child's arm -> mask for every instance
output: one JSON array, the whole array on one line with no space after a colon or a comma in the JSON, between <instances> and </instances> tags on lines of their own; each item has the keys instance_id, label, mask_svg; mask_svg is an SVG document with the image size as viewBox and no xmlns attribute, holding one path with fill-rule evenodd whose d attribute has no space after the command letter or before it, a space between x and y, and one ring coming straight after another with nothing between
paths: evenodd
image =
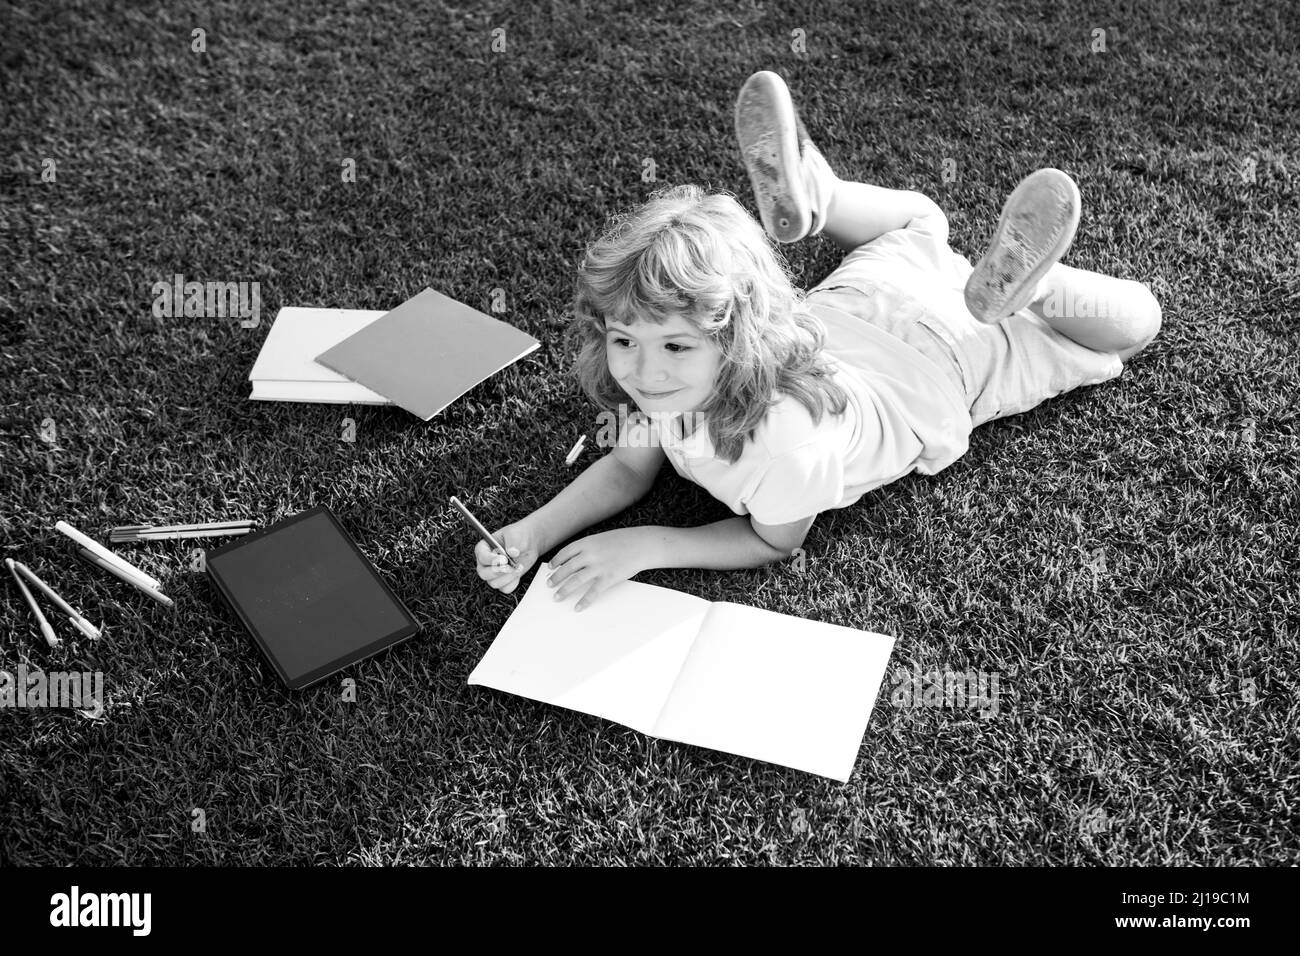
<instances>
[{"instance_id":1,"label":"child's arm","mask_svg":"<svg viewBox=\"0 0 1300 956\"><path fill-rule=\"evenodd\" d=\"M892 189L864 183L841 181L836 186L833 204L827 215L825 234L843 248L850 249L874 240L889 232L905 228L916 218L930 217L938 241L946 242L948 237L948 222L940 207L932 199L916 191Z\"/></svg>"},{"instance_id":2,"label":"child's arm","mask_svg":"<svg viewBox=\"0 0 1300 956\"><path fill-rule=\"evenodd\" d=\"M684 567L722 570L757 567L787 558L801 545L817 515L813 515L788 524L764 525L744 515L693 528L647 527L651 563L648 567Z\"/></svg>"},{"instance_id":3,"label":"child's arm","mask_svg":"<svg viewBox=\"0 0 1300 956\"><path fill-rule=\"evenodd\" d=\"M581 594L575 608L580 611L598 598L603 591L648 569L660 567L688 567L720 570L757 567L787 558L803 540L816 515L786 524L762 525L748 517L738 516L696 528L677 528L650 526L619 529L585 537L566 546L554 556L549 584L555 588L558 600Z\"/></svg>"},{"instance_id":4,"label":"child's arm","mask_svg":"<svg viewBox=\"0 0 1300 956\"><path fill-rule=\"evenodd\" d=\"M523 520L535 526L540 536L540 552L545 552L583 529L625 510L645 495L653 484L660 464L665 459L661 448L639 449L617 448L594 463L550 501ZM658 462L650 460L657 456L632 453L647 451L658 452Z\"/></svg>"},{"instance_id":5,"label":"child's arm","mask_svg":"<svg viewBox=\"0 0 1300 956\"><path fill-rule=\"evenodd\" d=\"M518 569L508 568L503 557L492 551L485 542L479 542L475 549L478 574L494 588L512 593L523 574L535 563L539 556L581 530L629 507L649 491L665 458L664 450L655 443L621 440L613 450L590 466L546 504L513 524L493 532L503 546L517 557Z\"/></svg>"}]
</instances>

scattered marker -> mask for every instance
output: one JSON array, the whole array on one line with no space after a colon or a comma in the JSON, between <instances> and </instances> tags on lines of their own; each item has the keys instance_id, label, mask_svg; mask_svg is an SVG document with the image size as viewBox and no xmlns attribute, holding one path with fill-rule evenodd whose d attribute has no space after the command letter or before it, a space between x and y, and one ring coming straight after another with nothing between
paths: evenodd
<instances>
[{"instance_id":1,"label":"scattered marker","mask_svg":"<svg viewBox=\"0 0 1300 956\"><path fill-rule=\"evenodd\" d=\"M584 445L587 438L587 434L583 434L580 438L574 445L566 457L565 462L566 466L571 466L581 454L584 449Z\"/></svg>"},{"instance_id":2,"label":"scattered marker","mask_svg":"<svg viewBox=\"0 0 1300 956\"><path fill-rule=\"evenodd\" d=\"M55 591L24 564L17 561L12 561L12 568L26 578L29 582L40 590L66 615L73 626L92 639L98 639L101 635L99 629L95 627L78 611L61 598Z\"/></svg>"},{"instance_id":3,"label":"scattered marker","mask_svg":"<svg viewBox=\"0 0 1300 956\"><path fill-rule=\"evenodd\" d=\"M15 567L14 559L6 559L6 565L13 576L37 620L43 636L51 649L57 648L60 643L47 619L41 611L34 598L23 579Z\"/></svg>"}]
</instances>

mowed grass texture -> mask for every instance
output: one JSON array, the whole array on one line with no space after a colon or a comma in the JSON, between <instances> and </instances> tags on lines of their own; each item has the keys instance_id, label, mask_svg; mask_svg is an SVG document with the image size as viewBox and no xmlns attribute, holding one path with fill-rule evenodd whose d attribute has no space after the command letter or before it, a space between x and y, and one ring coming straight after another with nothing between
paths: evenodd
<instances>
[{"instance_id":1,"label":"mowed grass texture","mask_svg":"<svg viewBox=\"0 0 1300 956\"><path fill-rule=\"evenodd\" d=\"M25 561L107 630L95 644L56 622L64 648L47 651L15 586L0 589L0 669L103 670L107 713L93 721L66 710L0 711L0 861L19 864L655 864L1294 864L1300 861L1297 708L1297 310L1300 30L1286 4L1110 4L1043 10L1036 4L694 4L656 14L639 4L330 5L3 4L4 272L0 283L4 554ZM457 493L494 527L539 507L576 473L562 458L595 415L570 378L561 340L580 251L607 218L669 182L728 188L754 209L731 130L735 90L754 69L776 69L788 80L810 131L840 175L929 193L950 213L955 248L977 257L1009 189L1035 167L1057 165L1079 181L1085 214L1068 263L1150 283L1165 309L1162 335L1117 379L977 430L968 455L938 476L902 479L815 523L803 562L727 572L655 571L638 580L898 637L893 657L850 783L644 736L617 724L464 683L520 596L494 593L473 574L473 537L445 501ZM322 503L333 509L425 627L422 636L302 693L284 691L179 541L121 547L177 601L172 612L72 559L52 524L61 518L103 541L112 525L252 517L264 524ZM424 424L400 409L248 402L247 373L280 306L390 309L429 285L487 312L501 288L508 320L544 344ZM260 281L263 321L152 316L153 282ZM999 712L900 705L889 694L909 673L970 670L999 677ZM708 523L731 513L667 468L645 502L603 526ZM816 283L839 259L821 238L786 249L801 285ZM190 52L193 29L205 28L207 53ZM40 181L44 158L56 160L56 182Z\"/></svg>"}]
</instances>

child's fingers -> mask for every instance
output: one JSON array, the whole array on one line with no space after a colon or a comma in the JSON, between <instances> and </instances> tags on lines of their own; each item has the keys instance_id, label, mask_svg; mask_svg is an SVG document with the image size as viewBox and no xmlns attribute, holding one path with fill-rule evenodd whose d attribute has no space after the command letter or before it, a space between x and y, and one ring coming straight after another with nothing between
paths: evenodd
<instances>
[{"instance_id":1,"label":"child's fingers","mask_svg":"<svg viewBox=\"0 0 1300 956\"><path fill-rule=\"evenodd\" d=\"M600 595L605 589L599 581L595 582L577 602L575 606L575 611L581 611L590 606L598 599Z\"/></svg>"},{"instance_id":2,"label":"child's fingers","mask_svg":"<svg viewBox=\"0 0 1300 956\"><path fill-rule=\"evenodd\" d=\"M560 587L571 576L586 569L589 563L589 557L583 553L575 551L562 561L554 560L550 566L550 573L547 580L548 586L554 588Z\"/></svg>"},{"instance_id":3,"label":"child's fingers","mask_svg":"<svg viewBox=\"0 0 1300 956\"><path fill-rule=\"evenodd\" d=\"M500 562L490 561L486 563L480 563L476 565L476 572L478 576L486 580L493 579L503 572L514 571L504 561Z\"/></svg>"},{"instance_id":4,"label":"child's fingers","mask_svg":"<svg viewBox=\"0 0 1300 956\"><path fill-rule=\"evenodd\" d=\"M516 573L521 573L529 567L534 559L533 554L526 555L517 547L509 547L508 550L510 557L514 563L513 567L505 556L498 555L499 561L498 566L508 571L512 571Z\"/></svg>"},{"instance_id":5,"label":"child's fingers","mask_svg":"<svg viewBox=\"0 0 1300 956\"><path fill-rule=\"evenodd\" d=\"M475 548L476 561L479 567L504 568L510 569L508 558L499 551L492 548L486 542L480 541ZM509 547L508 550L511 557L518 558L522 551L517 547Z\"/></svg>"},{"instance_id":6,"label":"child's fingers","mask_svg":"<svg viewBox=\"0 0 1300 956\"><path fill-rule=\"evenodd\" d=\"M579 591L584 590L594 581L594 575L585 568L570 575L561 583L556 586L553 596L556 601L564 601Z\"/></svg>"},{"instance_id":7,"label":"child's fingers","mask_svg":"<svg viewBox=\"0 0 1300 956\"><path fill-rule=\"evenodd\" d=\"M576 542L565 547L555 554L551 561L550 567L553 571L561 568L567 564L574 558L579 556L582 552L582 548L579 546L580 542Z\"/></svg>"},{"instance_id":8,"label":"child's fingers","mask_svg":"<svg viewBox=\"0 0 1300 956\"><path fill-rule=\"evenodd\" d=\"M493 588L504 593L512 593L518 586L523 573L531 562L532 556L524 558L524 548L519 545L508 545L501 530L494 533L518 567L512 566L508 557L483 540L475 544L476 574Z\"/></svg>"},{"instance_id":9,"label":"child's fingers","mask_svg":"<svg viewBox=\"0 0 1300 956\"><path fill-rule=\"evenodd\" d=\"M496 552L484 541L479 541L475 546L475 552L476 563L481 566L495 564L501 556Z\"/></svg>"},{"instance_id":10,"label":"child's fingers","mask_svg":"<svg viewBox=\"0 0 1300 956\"><path fill-rule=\"evenodd\" d=\"M518 567L514 567L509 564L505 556L498 553L490 553L486 558L486 562L476 565L476 571L479 577L491 581L496 580L506 575L522 573L524 566L522 562L517 561Z\"/></svg>"},{"instance_id":11,"label":"child's fingers","mask_svg":"<svg viewBox=\"0 0 1300 956\"><path fill-rule=\"evenodd\" d=\"M492 588L509 593L519 582L521 574L510 569L507 569L508 573L493 574L485 579Z\"/></svg>"},{"instance_id":12,"label":"child's fingers","mask_svg":"<svg viewBox=\"0 0 1300 956\"><path fill-rule=\"evenodd\" d=\"M502 581L508 581L509 575L519 573L507 566L499 566L481 565L477 567L476 572L481 579L493 584Z\"/></svg>"}]
</instances>

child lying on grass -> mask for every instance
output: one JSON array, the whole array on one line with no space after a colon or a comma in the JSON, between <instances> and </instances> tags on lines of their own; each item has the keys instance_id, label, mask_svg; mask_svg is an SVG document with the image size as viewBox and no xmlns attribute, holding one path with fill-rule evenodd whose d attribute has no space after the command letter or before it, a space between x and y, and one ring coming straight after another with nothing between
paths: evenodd
<instances>
[{"instance_id":1,"label":"child lying on grass","mask_svg":"<svg viewBox=\"0 0 1300 956\"><path fill-rule=\"evenodd\" d=\"M590 246L578 272L572 335L580 346L575 373L593 401L627 420L616 447L535 512L495 532L520 566L516 570L483 542L476 547L477 573L494 588L509 593L542 554L584 529L632 505L650 489L664 460L729 506L737 516L701 527L635 527L576 539L554 555L549 580L557 600L579 595L579 611L613 585L649 568L752 568L791 556L821 510L850 506L865 493L914 471L934 475L965 453L973 426L1025 411L1058 394L1113 378L1159 331L1162 310L1146 286L1060 264L1080 219L1080 198L1074 182L1060 170L1042 169L1022 180L1002 209L990 248L975 267L948 247L948 221L938 205L921 194L838 179L809 137L778 74L760 71L746 80L736 101L736 130L764 228L729 195L683 185L658 191L639 210L617 220ZM783 244L823 232L847 252L838 269L806 294L793 288L786 266L764 231Z\"/></svg>"}]
</instances>

